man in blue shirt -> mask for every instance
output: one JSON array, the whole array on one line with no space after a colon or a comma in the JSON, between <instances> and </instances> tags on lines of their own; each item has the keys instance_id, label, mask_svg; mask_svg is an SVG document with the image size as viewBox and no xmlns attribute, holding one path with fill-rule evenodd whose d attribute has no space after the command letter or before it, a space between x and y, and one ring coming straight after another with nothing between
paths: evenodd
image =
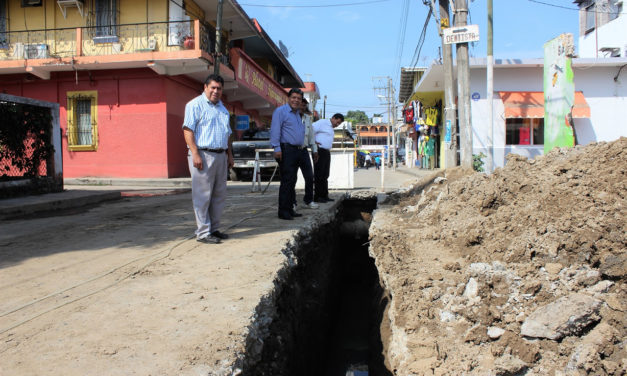
<instances>
[{"instance_id":1,"label":"man in blue shirt","mask_svg":"<svg viewBox=\"0 0 627 376\"><path fill-rule=\"evenodd\" d=\"M305 126L301 119L300 112L301 104L303 97L303 92L297 88L292 88L288 94L288 103L279 107L273 112L270 132L271 134L270 140L271 145L274 149L274 155L279 164L281 177L280 176L279 201L278 216L280 219L291 220L295 217L299 217L303 214L296 213L293 208L293 204L296 196L295 189L298 167L302 158L309 158L307 150L303 145L305 136Z\"/></svg>"},{"instance_id":2,"label":"man in blue shirt","mask_svg":"<svg viewBox=\"0 0 627 376\"><path fill-rule=\"evenodd\" d=\"M205 81L203 93L186 104L183 128L184 138L189 149L188 156L188 163L192 181L192 197L197 226L196 235L196 240L203 243L216 244L229 236L219 231L220 221L226 198L226 185L228 169L234 165L232 156L230 118L229 113L220 100L224 81L222 77L215 74L210 74Z\"/></svg>"}]
</instances>

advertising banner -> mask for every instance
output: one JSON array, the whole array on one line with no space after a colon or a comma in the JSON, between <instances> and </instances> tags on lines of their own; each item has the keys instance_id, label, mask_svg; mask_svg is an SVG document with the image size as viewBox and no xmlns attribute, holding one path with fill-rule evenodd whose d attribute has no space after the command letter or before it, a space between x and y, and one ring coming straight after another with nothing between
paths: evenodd
<instances>
[{"instance_id":1,"label":"advertising banner","mask_svg":"<svg viewBox=\"0 0 627 376\"><path fill-rule=\"evenodd\" d=\"M544 152L547 153L555 147L573 147L575 142L571 111L573 107L575 95L574 78L572 67L572 59L574 48L572 34L566 33L544 44Z\"/></svg>"}]
</instances>

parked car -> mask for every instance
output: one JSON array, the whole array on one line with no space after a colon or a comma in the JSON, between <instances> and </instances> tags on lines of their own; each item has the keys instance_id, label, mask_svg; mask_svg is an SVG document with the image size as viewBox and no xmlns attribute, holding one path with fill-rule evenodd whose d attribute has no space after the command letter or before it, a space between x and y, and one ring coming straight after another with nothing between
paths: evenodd
<instances>
[{"instance_id":1,"label":"parked car","mask_svg":"<svg viewBox=\"0 0 627 376\"><path fill-rule=\"evenodd\" d=\"M254 132L246 132L242 140L233 142L233 150L234 166L230 172L230 179L234 181L241 180L245 178L252 178L254 167L256 150L265 149L268 151L259 151L259 166L261 169L261 173L271 173L278 164L274 158L274 154L270 143L270 132L265 130L261 130Z\"/></svg>"}]
</instances>

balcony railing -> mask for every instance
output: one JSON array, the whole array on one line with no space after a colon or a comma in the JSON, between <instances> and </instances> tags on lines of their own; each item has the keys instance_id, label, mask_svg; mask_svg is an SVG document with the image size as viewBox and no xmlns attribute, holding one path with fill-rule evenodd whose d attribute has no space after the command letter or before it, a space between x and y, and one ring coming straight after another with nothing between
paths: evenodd
<instances>
[{"instance_id":1,"label":"balcony railing","mask_svg":"<svg viewBox=\"0 0 627 376\"><path fill-rule=\"evenodd\" d=\"M110 25L106 27L88 27L4 32L0 32L0 60L42 59L47 58L68 58L78 56L95 56L128 54L146 52L169 52L190 49L198 49L212 54L215 47L215 30L209 25L202 24L197 21L180 21L176 22L162 22ZM200 38L200 43L194 39Z\"/></svg>"}]
</instances>

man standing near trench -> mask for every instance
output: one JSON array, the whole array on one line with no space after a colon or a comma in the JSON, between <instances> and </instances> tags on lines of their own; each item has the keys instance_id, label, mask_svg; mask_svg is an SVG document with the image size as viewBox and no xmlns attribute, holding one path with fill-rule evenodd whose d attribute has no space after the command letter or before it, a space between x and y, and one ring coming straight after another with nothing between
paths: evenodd
<instances>
[{"instance_id":1,"label":"man standing near trench","mask_svg":"<svg viewBox=\"0 0 627 376\"><path fill-rule=\"evenodd\" d=\"M328 179L330 171L330 150L332 146L334 135L334 128L340 125L344 120L344 116L339 113L335 113L331 119L322 119L314 122L312 126L314 131L315 141L318 146L318 161L314 163L314 202L325 203L334 200L328 196Z\"/></svg>"},{"instance_id":2,"label":"man standing near trench","mask_svg":"<svg viewBox=\"0 0 627 376\"><path fill-rule=\"evenodd\" d=\"M304 146L305 130L305 126L300 115L301 104L303 97L303 93L301 89L297 88L292 88L288 94L288 103L279 107L273 112L270 132L271 136L270 139L271 145L274 149L274 157L278 161L280 169L280 180L279 197L278 218L286 220L293 220L294 217L300 217L303 215L294 211L293 206L296 197L295 188L297 177L298 166L303 155L308 158L307 150Z\"/></svg>"},{"instance_id":3,"label":"man standing near trench","mask_svg":"<svg viewBox=\"0 0 627 376\"><path fill-rule=\"evenodd\" d=\"M224 83L223 77L215 74L210 74L205 81L203 93L186 104L183 128L184 138L189 149L188 156L188 163L192 181L192 199L197 226L196 235L196 240L203 243L216 244L229 236L219 231L220 221L226 198L227 184L227 172L233 165L231 130L229 120L229 113L220 100Z\"/></svg>"}]
</instances>

